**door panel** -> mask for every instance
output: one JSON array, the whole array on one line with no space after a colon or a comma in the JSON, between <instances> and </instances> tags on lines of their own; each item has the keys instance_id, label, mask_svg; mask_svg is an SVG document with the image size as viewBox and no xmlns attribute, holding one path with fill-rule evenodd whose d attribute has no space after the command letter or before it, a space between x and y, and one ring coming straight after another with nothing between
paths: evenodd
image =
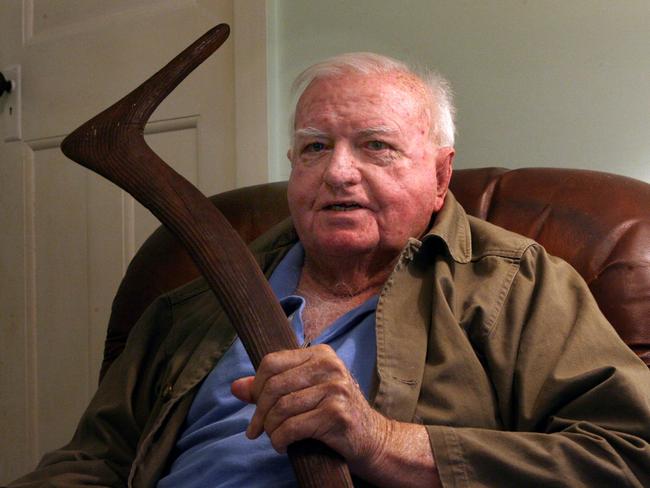
<instances>
[{"instance_id":1,"label":"door panel","mask_svg":"<svg viewBox=\"0 0 650 488\"><path fill-rule=\"evenodd\" d=\"M87 241L87 172L67 161L58 150L53 148L33 152L34 170L35 288L35 355L37 392L34 400L37 406L37 449L41 452L54 447L60 439L70 436L70 429L89 395L89 361L88 355L89 331L87 327L88 307L88 269L89 259Z\"/></svg>"}]
</instances>

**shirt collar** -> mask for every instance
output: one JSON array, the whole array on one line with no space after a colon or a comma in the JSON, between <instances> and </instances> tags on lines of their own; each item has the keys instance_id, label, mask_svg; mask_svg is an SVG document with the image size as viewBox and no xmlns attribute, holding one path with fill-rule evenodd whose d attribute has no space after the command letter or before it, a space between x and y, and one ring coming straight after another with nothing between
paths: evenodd
<instances>
[{"instance_id":1,"label":"shirt collar","mask_svg":"<svg viewBox=\"0 0 650 488\"><path fill-rule=\"evenodd\" d=\"M422 245L426 247L431 242L441 242L454 260L460 263L466 263L470 261L472 254L471 235L467 215L452 193L448 191L443 206L434 218L432 226L422 239Z\"/></svg>"}]
</instances>

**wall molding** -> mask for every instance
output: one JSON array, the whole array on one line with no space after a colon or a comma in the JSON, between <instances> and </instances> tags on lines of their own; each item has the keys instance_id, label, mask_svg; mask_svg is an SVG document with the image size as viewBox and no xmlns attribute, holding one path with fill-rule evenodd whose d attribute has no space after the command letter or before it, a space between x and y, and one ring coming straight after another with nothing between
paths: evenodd
<instances>
[{"instance_id":1,"label":"wall molding","mask_svg":"<svg viewBox=\"0 0 650 488\"><path fill-rule=\"evenodd\" d=\"M191 115L151 121L145 126L144 135L176 131L190 129L197 129L199 122L199 114L191 114ZM23 141L32 151L37 151L58 148L61 144L66 135L56 135L46 137L30 139Z\"/></svg>"},{"instance_id":2,"label":"wall molding","mask_svg":"<svg viewBox=\"0 0 650 488\"><path fill-rule=\"evenodd\" d=\"M24 331L25 383L26 396L25 401L25 414L26 451L29 461L34 465L38 462L39 454L40 438L38 428L38 366L37 343L38 339L37 324L36 279L35 186L35 170L34 151L29 146L23 145L23 172L24 198L23 202L24 222L24 292L25 296L24 311Z\"/></svg>"}]
</instances>

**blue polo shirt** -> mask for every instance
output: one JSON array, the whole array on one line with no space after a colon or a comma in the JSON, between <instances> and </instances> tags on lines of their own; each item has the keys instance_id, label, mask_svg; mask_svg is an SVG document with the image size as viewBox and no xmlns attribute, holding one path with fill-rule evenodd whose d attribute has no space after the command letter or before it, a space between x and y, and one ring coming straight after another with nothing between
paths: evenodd
<instances>
[{"instance_id":1,"label":"blue polo shirt","mask_svg":"<svg viewBox=\"0 0 650 488\"><path fill-rule=\"evenodd\" d=\"M191 406L173 452L169 473L159 481L158 488L177 487L205 488L214 487L295 487L296 482L288 457L277 453L272 447L269 438L265 433L257 439L251 441L244 435L256 407L236 399L230 392L230 385L236 379L254 374L254 370L241 342L238 338L203 382ZM346 365L368 399L374 371L376 351L375 330L375 313L378 297L374 296L334 321L312 344L329 344ZM295 294L304 260L304 249L299 242L289 252L274 271L269 281L291 323L300 344L304 342L302 315L305 299Z\"/></svg>"}]
</instances>

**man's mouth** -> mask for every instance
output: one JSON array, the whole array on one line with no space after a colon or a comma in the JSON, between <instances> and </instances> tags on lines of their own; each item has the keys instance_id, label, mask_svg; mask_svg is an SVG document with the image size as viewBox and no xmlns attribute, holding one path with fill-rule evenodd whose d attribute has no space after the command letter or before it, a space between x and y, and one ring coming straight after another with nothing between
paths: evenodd
<instances>
[{"instance_id":1,"label":"man's mouth","mask_svg":"<svg viewBox=\"0 0 650 488\"><path fill-rule=\"evenodd\" d=\"M364 208L360 205L355 203L336 203L338 204L333 204L325 206L324 208L325 210L342 211L349 211Z\"/></svg>"}]
</instances>

